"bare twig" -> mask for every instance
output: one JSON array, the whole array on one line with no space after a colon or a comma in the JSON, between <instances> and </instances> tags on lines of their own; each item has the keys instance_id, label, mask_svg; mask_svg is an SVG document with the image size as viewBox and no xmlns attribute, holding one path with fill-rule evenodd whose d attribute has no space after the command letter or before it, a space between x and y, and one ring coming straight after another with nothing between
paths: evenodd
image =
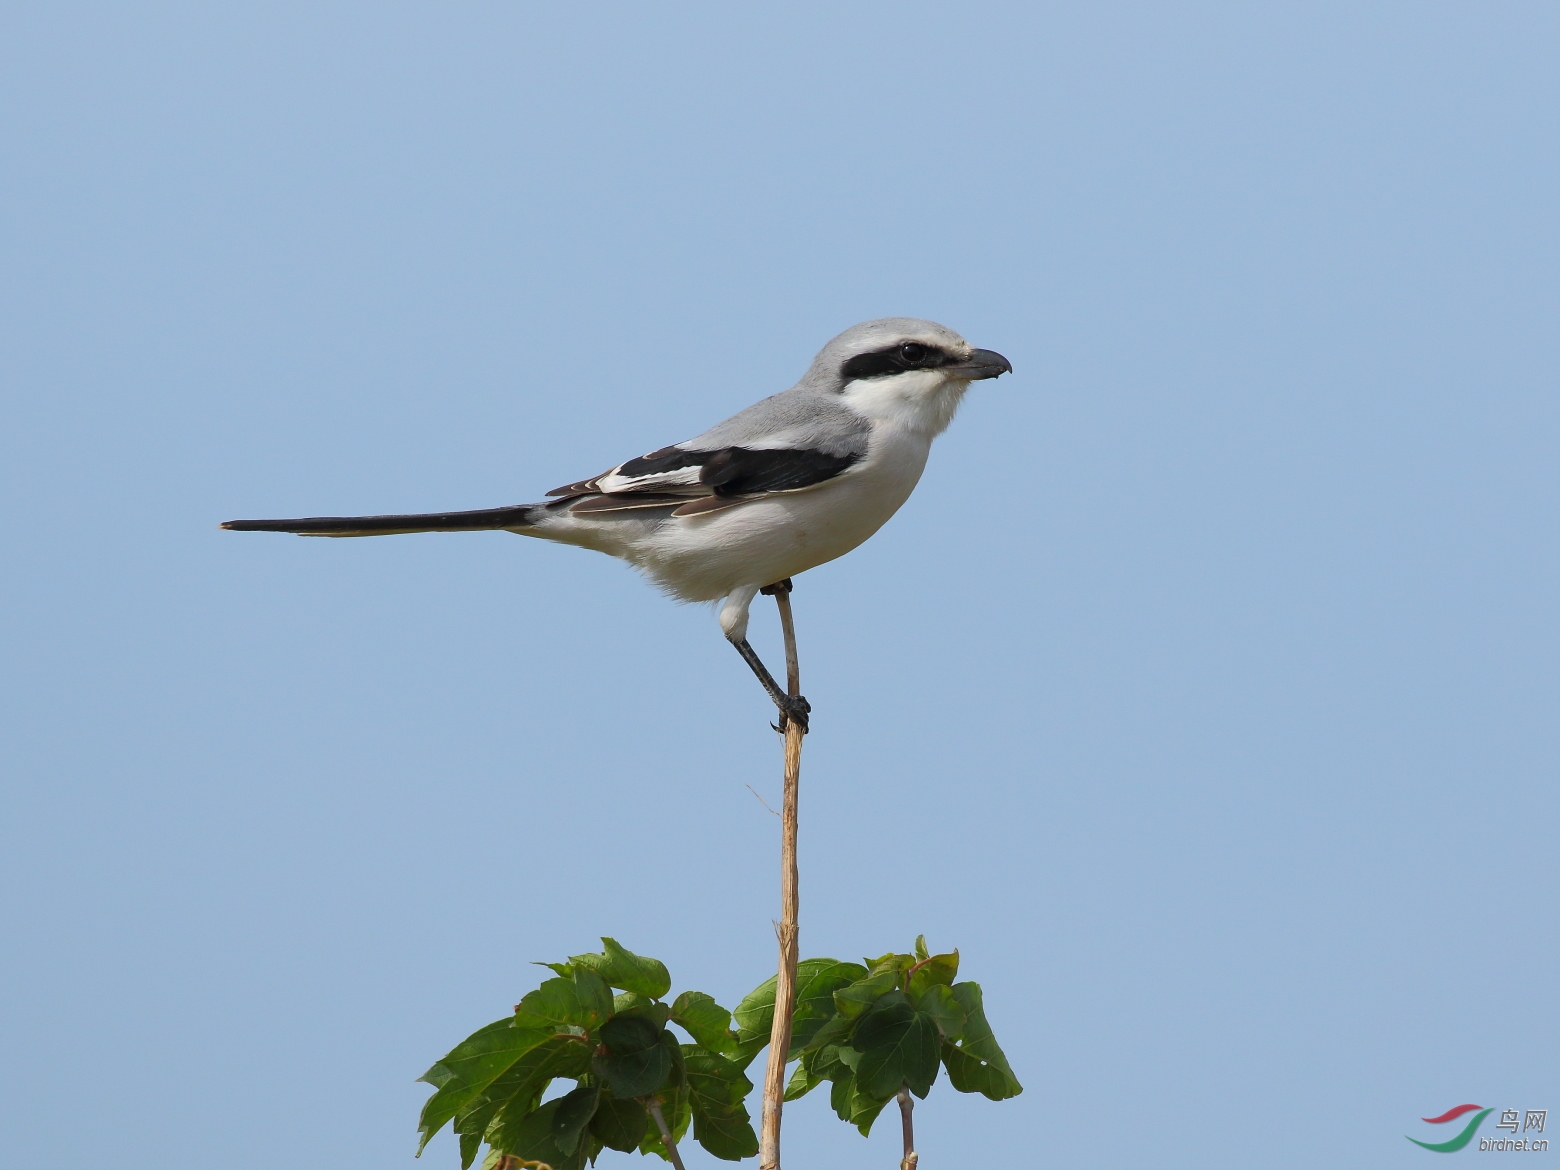
<instances>
[{"instance_id":1,"label":"bare twig","mask_svg":"<svg viewBox=\"0 0 1560 1170\"><path fill-rule=\"evenodd\" d=\"M746 784L750 791L764 808L773 815L779 817L781 814L768 805L764 799L751 784Z\"/></svg>"},{"instance_id":2,"label":"bare twig","mask_svg":"<svg viewBox=\"0 0 1560 1170\"><path fill-rule=\"evenodd\" d=\"M907 1087L902 1087L897 1096L901 1112L904 1155L901 1164L901 1170L916 1170L918 1162L918 1155L914 1149L913 1125L912 1120L913 1101Z\"/></svg>"},{"instance_id":3,"label":"bare twig","mask_svg":"<svg viewBox=\"0 0 1560 1170\"><path fill-rule=\"evenodd\" d=\"M657 1126L666 1147L675 1170L685 1170L674 1138L664 1118L659 1101L656 1097L652 1096L645 1099L646 1106Z\"/></svg>"},{"instance_id":4,"label":"bare twig","mask_svg":"<svg viewBox=\"0 0 1560 1170\"><path fill-rule=\"evenodd\" d=\"M780 1170L780 1131L787 1058L790 1045L798 953L798 874L796 853L800 756L805 730L795 719L785 719L783 812L782 819L782 919L777 925L779 952L775 1006L764 1085L761 1126L760 1170ZM765 588L774 595L778 606L785 644L788 696L800 697L799 669L790 599L790 580Z\"/></svg>"}]
</instances>

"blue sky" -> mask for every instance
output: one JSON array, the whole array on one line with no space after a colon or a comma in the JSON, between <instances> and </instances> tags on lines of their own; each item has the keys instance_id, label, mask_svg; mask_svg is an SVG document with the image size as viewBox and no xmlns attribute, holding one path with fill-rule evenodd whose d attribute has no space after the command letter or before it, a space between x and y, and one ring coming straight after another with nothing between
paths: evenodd
<instances>
[{"instance_id":1,"label":"blue sky","mask_svg":"<svg viewBox=\"0 0 1560 1170\"><path fill-rule=\"evenodd\" d=\"M795 604L813 726L803 767L802 953L858 957L929 941L960 948L1026 1092L999 1105L939 1087L916 1115L923 1166L1383 1167L1433 1157L1402 1139L1449 1106L1556 1107L1556 881L1558 191L1556 13L1548 4L704 4L272 3L15 4L0 12L0 476L3 480L0 909L6 1163L106 1157L128 1169L411 1166L420 1072L457 1039L507 1010L553 960L614 936L729 1004L773 971L778 827L747 787L777 802L780 749L762 696L704 608L677 608L609 559L495 533L330 542L218 532L231 517L442 509L510 504L690 434L794 380L834 332L880 314L927 315L1012 358L1015 375L977 386L904 511L860 551L798 579ZM786 1110L787 1165L893 1166L893 1125L864 1141L812 1097ZM759 649L777 652L772 606L755 608ZM457 1164L442 1138L420 1165Z\"/></svg>"}]
</instances>

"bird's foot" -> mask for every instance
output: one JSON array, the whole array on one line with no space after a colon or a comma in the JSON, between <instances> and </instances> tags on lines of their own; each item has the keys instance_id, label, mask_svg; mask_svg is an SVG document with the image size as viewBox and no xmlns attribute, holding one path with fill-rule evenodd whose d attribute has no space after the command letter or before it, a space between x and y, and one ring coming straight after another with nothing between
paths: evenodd
<instances>
[{"instance_id":1,"label":"bird's foot","mask_svg":"<svg viewBox=\"0 0 1560 1170\"><path fill-rule=\"evenodd\" d=\"M776 701L780 711L780 719L778 725L772 725L776 731L784 733L790 721L795 721L805 735L810 729L809 724L810 704L803 696L779 696Z\"/></svg>"}]
</instances>

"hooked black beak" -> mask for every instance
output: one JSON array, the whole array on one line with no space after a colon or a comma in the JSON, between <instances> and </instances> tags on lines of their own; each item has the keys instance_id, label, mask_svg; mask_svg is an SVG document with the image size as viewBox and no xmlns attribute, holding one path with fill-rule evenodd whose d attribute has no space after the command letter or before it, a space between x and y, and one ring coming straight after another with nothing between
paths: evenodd
<instances>
[{"instance_id":1,"label":"hooked black beak","mask_svg":"<svg viewBox=\"0 0 1560 1170\"><path fill-rule=\"evenodd\" d=\"M946 371L966 380L978 380L994 378L1013 371L1011 363L1002 355L994 351L983 349L974 349L967 359L956 365L943 367Z\"/></svg>"}]
</instances>

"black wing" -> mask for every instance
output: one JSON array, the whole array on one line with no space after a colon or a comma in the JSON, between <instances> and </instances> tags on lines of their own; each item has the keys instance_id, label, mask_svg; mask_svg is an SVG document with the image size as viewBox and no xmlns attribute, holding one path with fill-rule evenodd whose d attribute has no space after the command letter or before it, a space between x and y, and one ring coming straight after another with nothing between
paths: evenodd
<instances>
[{"instance_id":1,"label":"black wing","mask_svg":"<svg viewBox=\"0 0 1560 1170\"><path fill-rule=\"evenodd\" d=\"M820 450L795 448L755 449L735 446L703 451L671 446L634 459L594 478L555 489L547 495L562 498L586 497L570 507L577 513L611 511L679 505L674 515L689 515L731 506L751 496L802 489L835 478L861 459L857 452L835 455Z\"/></svg>"}]
</instances>

